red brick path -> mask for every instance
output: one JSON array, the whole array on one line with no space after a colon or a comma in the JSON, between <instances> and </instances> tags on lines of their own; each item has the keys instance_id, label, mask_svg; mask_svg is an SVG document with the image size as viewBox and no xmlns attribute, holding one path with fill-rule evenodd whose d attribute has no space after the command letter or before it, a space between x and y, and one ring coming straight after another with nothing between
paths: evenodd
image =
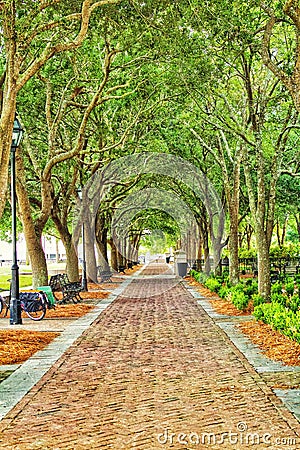
<instances>
[{"instance_id":1,"label":"red brick path","mask_svg":"<svg viewBox=\"0 0 300 450\"><path fill-rule=\"evenodd\" d=\"M300 448L300 429L297 422L267 386L180 283L174 286L173 279L146 278L134 280L127 288L123 295L113 302L63 356L23 400L1 421L1 449L38 449L42 450L67 449L137 449L141 450L178 449L231 449L258 448L295 449ZM155 265L153 269L155 273L165 268ZM151 275L151 267L145 273ZM158 290L160 294L151 296Z\"/></svg>"}]
</instances>

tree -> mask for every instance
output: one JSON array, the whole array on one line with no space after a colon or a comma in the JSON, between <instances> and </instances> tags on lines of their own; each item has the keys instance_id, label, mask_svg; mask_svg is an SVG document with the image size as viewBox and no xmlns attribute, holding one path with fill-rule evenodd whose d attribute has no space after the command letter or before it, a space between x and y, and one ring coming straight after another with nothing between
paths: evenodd
<instances>
[{"instance_id":1,"label":"tree","mask_svg":"<svg viewBox=\"0 0 300 450\"><path fill-rule=\"evenodd\" d=\"M59 91L57 83L55 95L51 80L40 75L39 79L45 84L45 116L48 132L46 149L47 157L36 154L34 136L29 136L25 142L27 155L32 164L33 172L24 170L21 153L18 154L18 171L22 180L17 191L21 216L28 249L31 261L33 274L33 286L47 284L47 266L41 242L41 234L53 210L54 223L58 224L59 215L57 210L59 203L55 203L56 209L52 210L55 192L55 185L53 175L54 169L60 164L75 157L85 150L87 143L87 132L88 122L92 111L104 101L104 91L108 80L112 60L116 52L111 50L106 46L102 75L91 94L86 94L75 85L76 77L67 80L61 80L60 89L61 97L59 102L55 102ZM33 198L36 210L39 205L40 212L34 219L30 212L29 192L26 188L25 173L39 179L40 187L40 201L38 202L35 194ZM67 252L74 257L75 253L72 247L68 230L66 230L66 235L61 237L67 246ZM70 267L71 261L69 259L70 276L72 280L76 274L76 269ZM73 124L77 123L77 131L69 121L71 116L74 120ZM77 176L72 180L73 192ZM65 228L59 225L59 231L62 232ZM105 99L107 102L110 98L109 92ZM74 105L78 107L74 115ZM79 98L84 97L81 105ZM73 75L77 69L73 67ZM30 117L26 117L29 123ZM66 84L61 87L64 81ZM62 216L60 222L62 226ZM69 190L68 194L73 193Z\"/></svg>"},{"instance_id":2,"label":"tree","mask_svg":"<svg viewBox=\"0 0 300 450\"><path fill-rule=\"evenodd\" d=\"M269 17L264 28L264 33L262 43L262 58L264 63L288 90L294 102L296 108L300 113L300 44L299 40L300 26L300 13L299 2L296 0L286 0L282 7L274 3L273 7L262 2L262 7Z\"/></svg>"},{"instance_id":3,"label":"tree","mask_svg":"<svg viewBox=\"0 0 300 450\"><path fill-rule=\"evenodd\" d=\"M119 0L104 0L98 1L84 0L80 1L80 8L72 2L69 6L60 0L53 0L49 2L34 2L30 4L15 0L0 2L0 20L2 35L2 42L4 50L1 63L0 92L1 107L0 116L0 216L2 215L6 200L8 171L11 139L18 95L21 90L33 76L37 74L42 67L56 55L80 47L88 32L90 18L94 10L105 5L119 3ZM78 12L74 12L75 6Z\"/></svg>"}]
</instances>

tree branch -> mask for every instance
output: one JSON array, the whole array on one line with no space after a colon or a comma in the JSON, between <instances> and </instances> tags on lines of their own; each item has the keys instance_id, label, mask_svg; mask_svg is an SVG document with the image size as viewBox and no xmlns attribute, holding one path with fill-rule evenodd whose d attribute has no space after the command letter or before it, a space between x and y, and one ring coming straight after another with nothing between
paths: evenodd
<instances>
[{"instance_id":1,"label":"tree branch","mask_svg":"<svg viewBox=\"0 0 300 450\"><path fill-rule=\"evenodd\" d=\"M60 43L53 45L50 41L44 49L39 57L33 61L20 77L17 83L17 90L20 90L26 83L47 61L53 57L53 55L59 53L77 48L82 44L87 34L91 13L97 8L107 4L117 4L122 0L104 0L90 5L91 0L84 0L82 3L81 13L68 15L60 21L45 25L44 27L50 27L49 29L55 28L65 20L81 20L80 27L78 34L71 42L65 43ZM38 30L35 31L38 35Z\"/></svg>"},{"instance_id":2,"label":"tree branch","mask_svg":"<svg viewBox=\"0 0 300 450\"><path fill-rule=\"evenodd\" d=\"M291 81L284 71L283 71L272 61L270 51L270 42L273 31L275 24L281 22L282 20L275 17L272 11L272 15L267 23L265 28L264 33L262 44L262 58L263 62L273 73L276 77L280 79L283 83L290 91L292 90Z\"/></svg>"}]
</instances>

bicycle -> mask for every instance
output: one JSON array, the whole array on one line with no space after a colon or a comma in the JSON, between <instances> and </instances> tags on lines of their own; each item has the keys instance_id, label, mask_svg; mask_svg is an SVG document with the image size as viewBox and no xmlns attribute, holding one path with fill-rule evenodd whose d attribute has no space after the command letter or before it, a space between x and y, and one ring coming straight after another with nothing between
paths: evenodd
<instances>
[{"instance_id":1,"label":"bicycle","mask_svg":"<svg viewBox=\"0 0 300 450\"><path fill-rule=\"evenodd\" d=\"M47 300L45 294L42 292L20 292L19 296L20 300L21 310L24 311L29 318L35 321L38 321L43 319L46 313L47 305ZM4 298L9 300L6 301L0 294L0 315L2 312L3 308L6 308L4 315L5 318L10 308L10 299L11 299L10 295Z\"/></svg>"}]
</instances>

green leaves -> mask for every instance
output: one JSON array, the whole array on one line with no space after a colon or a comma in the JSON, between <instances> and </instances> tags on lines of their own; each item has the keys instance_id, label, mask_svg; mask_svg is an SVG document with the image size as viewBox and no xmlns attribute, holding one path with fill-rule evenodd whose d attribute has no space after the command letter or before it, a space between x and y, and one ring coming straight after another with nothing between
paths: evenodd
<instances>
[{"instance_id":1,"label":"green leaves","mask_svg":"<svg viewBox=\"0 0 300 450\"><path fill-rule=\"evenodd\" d=\"M298 309L296 313L286 308L282 305L276 302L272 303L266 303L255 307L253 314L256 319L268 324L272 326L274 329L279 331L283 334L299 343L300 343L300 313Z\"/></svg>"}]
</instances>

